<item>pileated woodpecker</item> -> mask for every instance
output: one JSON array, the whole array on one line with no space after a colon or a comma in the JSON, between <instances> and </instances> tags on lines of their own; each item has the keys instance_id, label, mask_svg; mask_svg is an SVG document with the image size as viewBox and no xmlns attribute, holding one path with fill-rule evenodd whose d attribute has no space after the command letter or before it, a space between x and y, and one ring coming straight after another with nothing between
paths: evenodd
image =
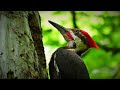
<instances>
[{"instance_id":1,"label":"pileated woodpecker","mask_svg":"<svg viewBox=\"0 0 120 90\"><path fill-rule=\"evenodd\" d=\"M53 25L56 29L57 28L67 42L67 46L58 48L52 55L51 59L49 63L49 69L50 79L90 79L89 74L87 68L85 64L81 58L81 55L90 48L99 48L98 46L86 31L77 29L78 28L70 29L71 28L66 28L54 22L50 21L48 22Z\"/></svg>"}]
</instances>

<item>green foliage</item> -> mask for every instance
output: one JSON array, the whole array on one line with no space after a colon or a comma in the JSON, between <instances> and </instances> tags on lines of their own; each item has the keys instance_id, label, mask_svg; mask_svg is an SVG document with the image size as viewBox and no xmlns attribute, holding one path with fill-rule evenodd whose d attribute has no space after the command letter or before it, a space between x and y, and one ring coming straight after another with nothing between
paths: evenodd
<instances>
[{"instance_id":1,"label":"green foliage","mask_svg":"<svg viewBox=\"0 0 120 90\"><path fill-rule=\"evenodd\" d=\"M116 77L113 77L120 63L120 40L119 42L120 36L120 12L118 11L76 11L76 23L79 28L88 32L96 42L99 45L100 49L92 49L92 48L82 57L87 67L90 74L91 79L107 79L116 78ZM71 15L70 11L47 11L41 12L40 10L40 14L42 19L43 40L45 46L50 46L51 48L51 49L60 47L65 45L66 43L61 34L52 26L48 23L48 20L50 20L60 24L63 26L70 28L73 28L72 13ZM53 51L50 52L46 52L47 55L46 56L52 55ZM117 75L117 79L118 78L120 78L120 74ZM46 51L46 47L45 50ZM49 60L48 61L49 63Z\"/></svg>"}]
</instances>

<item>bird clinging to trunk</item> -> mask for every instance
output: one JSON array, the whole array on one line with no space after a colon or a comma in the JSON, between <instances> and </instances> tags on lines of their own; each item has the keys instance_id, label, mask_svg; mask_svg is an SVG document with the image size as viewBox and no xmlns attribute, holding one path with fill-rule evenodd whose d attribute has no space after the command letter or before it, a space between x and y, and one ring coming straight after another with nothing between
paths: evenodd
<instances>
[{"instance_id":1,"label":"bird clinging to trunk","mask_svg":"<svg viewBox=\"0 0 120 90\"><path fill-rule=\"evenodd\" d=\"M50 79L90 79L89 74L87 68L85 64L81 58L81 55L90 48L99 48L98 46L86 31L78 29L79 28L69 29L71 28L66 28L56 23L49 20L49 23L53 25L62 35L67 42L67 46L61 47L56 50L52 55L51 59L49 63L49 69Z\"/></svg>"}]
</instances>

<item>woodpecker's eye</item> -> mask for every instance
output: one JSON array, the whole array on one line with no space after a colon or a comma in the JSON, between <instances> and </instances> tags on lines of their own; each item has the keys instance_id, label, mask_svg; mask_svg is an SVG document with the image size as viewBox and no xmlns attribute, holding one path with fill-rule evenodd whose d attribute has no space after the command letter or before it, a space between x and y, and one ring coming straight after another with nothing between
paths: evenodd
<instances>
[{"instance_id":1,"label":"woodpecker's eye","mask_svg":"<svg viewBox=\"0 0 120 90\"><path fill-rule=\"evenodd\" d=\"M87 38L84 36L82 36L81 39L82 40L85 45L87 41Z\"/></svg>"},{"instance_id":2,"label":"woodpecker's eye","mask_svg":"<svg viewBox=\"0 0 120 90\"><path fill-rule=\"evenodd\" d=\"M75 35L79 35L80 31L79 30L75 30L74 33Z\"/></svg>"}]
</instances>

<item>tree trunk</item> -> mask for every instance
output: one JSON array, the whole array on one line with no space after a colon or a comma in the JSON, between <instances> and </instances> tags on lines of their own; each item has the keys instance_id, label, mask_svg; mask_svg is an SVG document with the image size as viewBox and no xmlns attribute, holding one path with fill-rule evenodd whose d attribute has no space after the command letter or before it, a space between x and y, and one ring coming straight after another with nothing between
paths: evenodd
<instances>
[{"instance_id":1,"label":"tree trunk","mask_svg":"<svg viewBox=\"0 0 120 90\"><path fill-rule=\"evenodd\" d=\"M45 79L49 78L47 76L46 64L43 45L42 39L41 22L39 14L37 11L0 11L0 79Z\"/></svg>"}]
</instances>

